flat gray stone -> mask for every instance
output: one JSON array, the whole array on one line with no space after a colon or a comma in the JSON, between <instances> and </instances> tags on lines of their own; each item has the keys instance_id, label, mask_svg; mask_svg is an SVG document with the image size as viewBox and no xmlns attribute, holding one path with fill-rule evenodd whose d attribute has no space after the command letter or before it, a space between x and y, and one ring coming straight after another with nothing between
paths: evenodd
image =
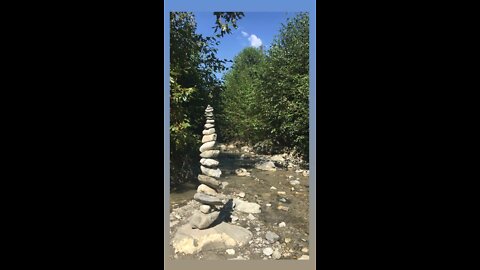
<instances>
[{"instance_id":1,"label":"flat gray stone","mask_svg":"<svg viewBox=\"0 0 480 270\"><path fill-rule=\"evenodd\" d=\"M200 152L204 152L208 150L212 150L212 149L215 145L215 141L210 141L205 143L199 148Z\"/></svg>"},{"instance_id":2,"label":"flat gray stone","mask_svg":"<svg viewBox=\"0 0 480 270\"><path fill-rule=\"evenodd\" d=\"M207 119L206 122L207 123L213 124L215 121L212 119Z\"/></svg>"},{"instance_id":3,"label":"flat gray stone","mask_svg":"<svg viewBox=\"0 0 480 270\"><path fill-rule=\"evenodd\" d=\"M249 242L252 239L253 235L250 231L241 227L223 222L213 227L202 230L191 228L191 224L186 224L178 229L172 240L173 247L176 252L181 252L187 254L194 254L201 251L214 250L223 250L243 246Z\"/></svg>"},{"instance_id":4,"label":"flat gray stone","mask_svg":"<svg viewBox=\"0 0 480 270\"><path fill-rule=\"evenodd\" d=\"M234 210L246 213L261 213L260 206L260 205L256 203L252 203L244 201L240 199L235 198L234 197L233 202L235 205L235 206Z\"/></svg>"},{"instance_id":5,"label":"flat gray stone","mask_svg":"<svg viewBox=\"0 0 480 270\"><path fill-rule=\"evenodd\" d=\"M213 158L217 157L220 153L220 151L218 150L206 150L208 151L201 152L200 157L207 158Z\"/></svg>"},{"instance_id":6,"label":"flat gray stone","mask_svg":"<svg viewBox=\"0 0 480 270\"><path fill-rule=\"evenodd\" d=\"M224 204L221 199L218 198L213 196L208 195L201 193L196 193L194 196L194 200L195 200L203 204L214 205L222 205Z\"/></svg>"},{"instance_id":7,"label":"flat gray stone","mask_svg":"<svg viewBox=\"0 0 480 270\"><path fill-rule=\"evenodd\" d=\"M204 128L207 129L213 128L215 125L214 124L210 124L208 123L204 125Z\"/></svg>"},{"instance_id":8,"label":"flat gray stone","mask_svg":"<svg viewBox=\"0 0 480 270\"><path fill-rule=\"evenodd\" d=\"M189 222L192 227L192 228L205 229L209 227L218 217L220 213L219 211L206 214L199 211L195 211L191 218Z\"/></svg>"},{"instance_id":9,"label":"flat gray stone","mask_svg":"<svg viewBox=\"0 0 480 270\"><path fill-rule=\"evenodd\" d=\"M213 196L216 196L217 194L216 190L204 184L202 184L198 186L197 191L198 193L202 193Z\"/></svg>"},{"instance_id":10,"label":"flat gray stone","mask_svg":"<svg viewBox=\"0 0 480 270\"><path fill-rule=\"evenodd\" d=\"M211 159L207 159L203 158L200 160L200 164L205 166L212 167L218 166L219 162L217 160Z\"/></svg>"},{"instance_id":11,"label":"flat gray stone","mask_svg":"<svg viewBox=\"0 0 480 270\"><path fill-rule=\"evenodd\" d=\"M201 170L201 171L204 175L208 176L219 179L222 173L221 170L217 168L218 169L213 169L205 167L202 165L200 166Z\"/></svg>"},{"instance_id":12,"label":"flat gray stone","mask_svg":"<svg viewBox=\"0 0 480 270\"><path fill-rule=\"evenodd\" d=\"M202 141L200 142L204 143L212 141L216 141L217 137L217 134L213 133L215 134L205 135L202 137Z\"/></svg>"},{"instance_id":13,"label":"flat gray stone","mask_svg":"<svg viewBox=\"0 0 480 270\"><path fill-rule=\"evenodd\" d=\"M198 177L199 182L215 189L217 189L221 187L223 183L211 177L204 175L199 174Z\"/></svg>"},{"instance_id":14,"label":"flat gray stone","mask_svg":"<svg viewBox=\"0 0 480 270\"><path fill-rule=\"evenodd\" d=\"M273 232L269 231L268 230L265 236L266 239L271 243L273 243L279 240L280 238L280 236Z\"/></svg>"},{"instance_id":15,"label":"flat gray stone","mask_svg":"<svg viewBox=\"0 0 480 270\"><path fill-rule=\"evenodd\" d=\"M207 129L203 130L202 134L205 135L209 135L215 133L215 128L209 128L211 129Z\"/></svg>"}]
</instances>

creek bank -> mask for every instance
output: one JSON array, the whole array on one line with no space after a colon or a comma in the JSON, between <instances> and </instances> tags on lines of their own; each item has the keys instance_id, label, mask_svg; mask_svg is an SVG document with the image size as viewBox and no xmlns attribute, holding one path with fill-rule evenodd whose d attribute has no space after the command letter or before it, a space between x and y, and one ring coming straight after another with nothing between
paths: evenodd
<instances>
[{"instance_id":1,"label":"creek bank","mask_svg":"<svg viewBox=\"0 0 480 270\"><path fill-rule=\"evenodd\" d=\"M212 232L212 239L218 239L210 242L201 237L186 244L185 250L196 249L190 254L175 250L171 242L171 258L180 259L225 260L253 260L257 259L268 260L294 260L307 258L309 245L308 236L309 228L308 203L309 193L309 177L303 173L309 168L301 167L293 162L291 167L281 165L289 162L281 155L257 155L248 148L234 148L226 144L219 144L220 152L218 159L222 174L219 180L229 185L222 185L223 191L222 201L232 201L233 209L230 216L223 221L227 224L236 225L249 231L252 236L245 245L232 247L227 244L228 238L216 232ZM187 223L193 211L200 208L200 203L191 199L197 191L196 189L187 194L171 194L170 235L174 236ZM261 170L254 167L256 163L270 161L275 164L276 170ZM235 173L237 169L241 169L242 177ZM267 255L263 252L268 249Z\"/></svg>"}]
</instances>

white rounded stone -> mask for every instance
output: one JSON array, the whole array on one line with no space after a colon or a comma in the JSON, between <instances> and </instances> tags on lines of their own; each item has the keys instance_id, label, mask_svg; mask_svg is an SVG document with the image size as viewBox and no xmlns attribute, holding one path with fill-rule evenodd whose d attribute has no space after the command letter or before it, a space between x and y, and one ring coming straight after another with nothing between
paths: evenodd
<instances>
[{"instance_id":1,"label":"white rounded stone","mask_svg":"<svg viewBox=\"0 0 480 270\"><path fill-rule=\"evenodd\" d=\"M206 150L208 151L201 152L200 157L207 158L214 158L218 156L220 152L219 150Z\"/></svg>"},{"instance_id":2,"label":"white rounded stone","mask_svg":"<svg viewBox=\"0 0 480 270\"><path fill-rule=\"evenodd\" d=\"M200 161L201 165L207 166L210 167L218 166L219 162L216 160L212 159L208 159L202 158Z\"/></svg>"},{"instance_id":3,"label":"white rounded stone","mask_svg":"<svg viewBox=\"0 0 480 270\"><path fill-rule=\"evenodd\" d=\"M217 194L217 192L212 188L204 184L202 184L198 186L197 191L198 192L199 192L209 195L216 196Z\"/></svg>"},{"instance_id":4,"label":"white rounded stone","mask_svg":"<svg viewBox=\"0 0 480 270\"><path fill-rule=\"evenodd\" d=\"M200 206L200 210L202 213L206 213L205 214L209 212L211 208L209 205L202 205Z\"/></svg>"},{"instance_id":5,"label":"white rounded stone","mask_svg":"<svg viewBox=\"0 0 480 270\"><path fill-rule=\"evenodd\" d=\"M202 134L205 135L209 135L215 133L215 128L209 128L211 129L207 129L203 130Z\"/></svg>"},{"instance_id":6,"label":"white rounded stone","mask_svg":"<svg viewBox=\"0 0 480 270\"><path fill-rule=\"evenodd\" d=\"M212 150L212 149L215 145L215 141L210 141L205 143L199 148L200 152L204 152L208 150Z\"/></svg>"},{"instance_id":7,"label":"white rounded stone","mask_svg":"<svg viewBox=\"0 0 480 270\"><path fill-rule=\"evenodd\" d=\"M209 176L215 178L220 178L220 177L222 173L219 168L215 169L211 169L203 166L200 166L201 170L204 175Z\"/></svg>"}]
</instances>

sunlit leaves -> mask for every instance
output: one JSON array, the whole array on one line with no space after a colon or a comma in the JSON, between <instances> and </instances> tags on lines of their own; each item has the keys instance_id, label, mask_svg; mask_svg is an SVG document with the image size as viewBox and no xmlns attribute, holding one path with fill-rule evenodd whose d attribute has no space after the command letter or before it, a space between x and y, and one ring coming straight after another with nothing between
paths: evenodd
<instances>
[{"instance_id":1,"label":"sunlit leaves","mask_svg":"<svg viewBox=\"0 0 480 270\"><path fill-rule=\"evenodd\" d=\"M308 159L309 117L309 28L308 30L309 20L307 13L300 13L293 18L288 20L281 28L272 45L264 56L259 49L248 48L237 55L231 70L225 75L225 90L222 94L222 99L224 110L225 134L230 139L237 139L253 143L266 140L272 143L286 147L296 148Z\"/></svg>"},{"instance_id":2,"label":"sunlit leaves","mask_svg":"<svg viewBox=\"0 0 480 270\"><path fill-rule=\"evenodd\" d=\"M220 42L217 37L206 37L196 32L197 27L193 13L185 12L171 12L170 17L170 140L171 180L176 183L192 179L196 167L190 166L198 156L198 150L200 142L200 136L204 120L203 113L207 104L215 104L214 100L219 94L221 87L221 82L216 78L215 73L224 70L227 59L217 59L217 46ZM218 17L220 23L234 24L240 15L236 13L223 13ZM221 30L222 35L228 32L228 25ZM212 16L212 26L216 17Z\"/></svg>"},{"instance_id":3,"label":"sunlit leaves","mask_svg":"<svg viewBox=\"0 0 480 270\"><path fill-rule=\"evenodd\" d=\"M220 32L215 36L219 37L223 37L226 34L230 34L231 32L231 27L232 27L237 30L237 20L238 20L245 16L243 12L213 12L216 17L216 24L213 28L215 32Z\"/></svg>"}]
</instances>

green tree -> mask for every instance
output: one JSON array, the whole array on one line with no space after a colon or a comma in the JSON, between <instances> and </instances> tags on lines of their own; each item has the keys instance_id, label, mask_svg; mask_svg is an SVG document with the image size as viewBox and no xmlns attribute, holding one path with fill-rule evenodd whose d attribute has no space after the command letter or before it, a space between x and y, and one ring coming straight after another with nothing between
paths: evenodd
<instances>
[{"instance_id":1,"label":"green tree","mask_svg":"<svg viewBox=\"0 0 480 270\"><path fill-rule=\"evenodd\" d=\"M258 98L256 93L260 83L258 79L261 65L263 64L265 56L260 49L251 47L243 49L234 59L233 67L228 71L224 77L225 81L224 89L221 98L221 106L222 110L219 116L221 125L222 134L226 140L239 140L251 143L258 141L263 127L262 118L259 114Z\"/></svg>"},{"instance_id":2,"label":"green tree","mask_svg":"<svg viewBox=\"0 0 480 270\"><path fill-rule=\"evenodd\" d=\"M262 110L270 130L271 137L275 143L296 149L308 160L309 124L309 19L308 13L299 13L294 18L288 19L286 24L283 24L271 47L268 52L266 63L260 73L262 86L259 90L259 95L261 98Z\"/></svg>"},{"instance_id":3,"label":"green tree","mask_svg":"<svg viewBox=\"0 0 480 270\"><path fill-rule=\"evenodd\" d=\"M199 169L191 165L197 163L198 155L198 149L200 145L200 136L204 122L203 114L206 105L212 102L212 98L221 88L221 83L214 73L226 70L225 64L228 60L218 58L216 54L219 41L216 37L205 37L196 33L197 26L193 13L181 12L170 12L170 165L171 181L172 185L191 179L195 179L195 174ZM216 25L221 25L220 29L215 29L218 38L230 32L230 25L236 28L236 20L242 17L243 13L222 12L215 15L217 19Z\"/></svg>"}]
</instances>

